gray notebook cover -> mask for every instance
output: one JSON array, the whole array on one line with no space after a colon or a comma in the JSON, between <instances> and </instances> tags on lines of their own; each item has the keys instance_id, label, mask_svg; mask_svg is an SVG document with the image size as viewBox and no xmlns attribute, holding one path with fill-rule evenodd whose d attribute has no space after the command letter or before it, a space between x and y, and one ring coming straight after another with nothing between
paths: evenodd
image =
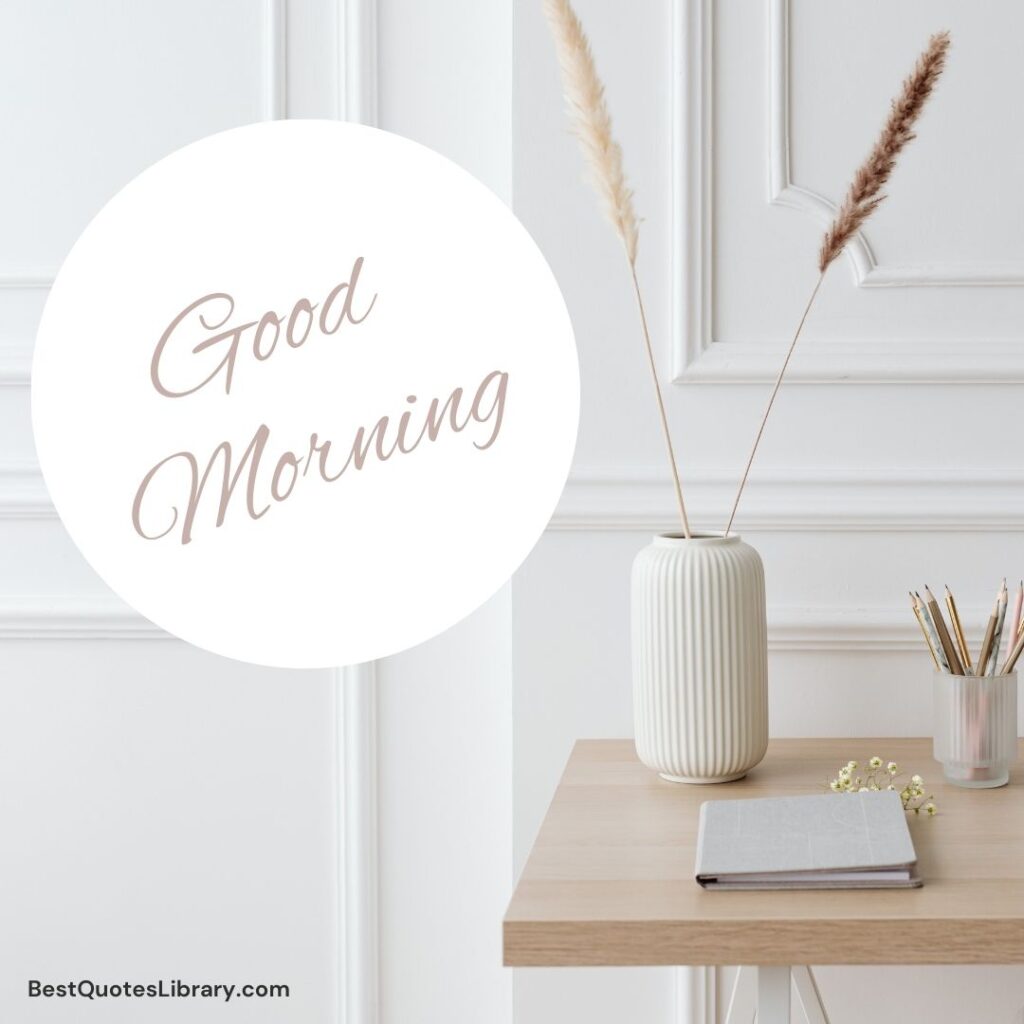
<instances>
[{"instance_id":1,"label":"gray notebook cover","mask_svg":"<svg viewBox=\"0 0 1024 1024\"><path fill-rule=\"evenodd\" d=\"M708 801L701 806L696 866L697 881L705 887L759 889L806 888L914 887L921 884L915 870L916 857L899 794L889 791L789 797Z\"/></svg>"}]
</instances>

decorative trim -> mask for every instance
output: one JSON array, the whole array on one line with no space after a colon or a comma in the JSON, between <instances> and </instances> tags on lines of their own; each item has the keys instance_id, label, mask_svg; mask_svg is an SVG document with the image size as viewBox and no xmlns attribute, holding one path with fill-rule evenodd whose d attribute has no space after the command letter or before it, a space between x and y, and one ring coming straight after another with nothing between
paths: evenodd
<instances>
[{"instance_id":1,"label":"decorative trim","mask_svg":"<svg viewBox=\"0 0 1024 1024\"><path fill-rule=\"evenodd\" d=\"M0 289L25 290L48 289L52 284L55 275L54 272L35 269L16 271L0 274Z\"/></svg>"},{"instance_id":2,"label":"decorative trim","mask_svg":"<svg viewBox=\"0 0 1024 1024\"><path fill-rule=\"evenodd\" d=\"M373 664L336 670L338 686L339 806L348 817L346 827L339 835L347 845L341 852L344 884L339 895L341 929L344 964L346 998L367 1005L376 1001L375 815L375 697ZM768 608L768 650L788 652L844 652L919 651L921 644L919 629L904 608L875 609L813 606ZM0 640L172 640L177 639L113 597L78 597L42 595L17 596L0 596ZM985 623L968 619L964 627L980 635ZM347 1019L362 1024L372 1018L357 1014Z\"/></svg>"},{"instance_id":3,"label":"decorative trim","mask_svg":"<svg viewBox=\"0 0 1024 1024\"><path fill-rule=\"evenodd\" d=\"M0 463L0 520L23 520L56 519L57 515L51 501L38 466L34 463Z\"/></svg>"},{"instance_id":4,"label":"decorative trim","mask_svg":"<svg viewBox=\"0 0 1024 1024\"><path fill-rule=\"evenodd\" d=\"M711 294L714 240L711 225L713 186L710 164L713 123L713 10L710 0L673 4L673 131L671 277L671 378L674 383L759 383L775 379L788 342L714 340ZM867 341L836 341L803 347L786 374L788 383L1006 384L1024 381L1024 346L1016 339L967 339L937 343L900 338ZM768 200L804 210L828 223L836 209L830 201L790 181L789 116L789 0L769 0ZM857 282L872 287L1018 285L1024 282L1024 264L1017 262L961 265L941 264L878 267L867 242L862 236L850 250Z\"/></svg>"},{"instance_id":5,"label":"decorative trim","mask_svg":"<svg viewBox=\"0 0 1024 1024\"><path fill-rule=\"evenodd\" d=\"M672 322L674 343L672 357L673 380L680 381L704 356L712 346L711 272L712 234L710 225L713 175L710 167L712 119L711 86L713 13L710 0L672 4L673 67L672 112L672 234L670 258L672 289Z\"/></svg>"},{"instance_id":6,"label":"decorative trim","mask_svg":"<svg viewBox=\"0 0 1024 1024\"><path fill-rule=\"evenodd\" d=\"M908 608L869 609L834 605L825 609L821 606L768 608L768 649L780 652L838 652L852 653L921 651L921 637L918 625L913 621ZM981 620L967 619L964 624L966 631L980 635L985 629Z\"/></svg>"},{"instance_id":7,"label":"decorative trim","mask_svg":"<svg viewBox=\"0 0 1024 1024\"><path fill-rule=\"evenodd\" d=\"M736 528L741 532L955 532L1013 532L1024 530L1024 477L969 472L959 473L949 466L941 478L923 475L919 470L887 475L829 475L828 471L781 475L758 472L748 483ZM548 528L552 530L642 531L651 532L673 529L676 514L670 485L661 474L610 475L576 472L569 479ZM691 522L697 529L721 530L739 475L704 476L688 479L687 494Z\"/></svg>"},{"instance_id":8,"label":"decorative trim","mask_svg":"<svg viewBox=\"0 0 1024 1024\"><path fill-rule=\"evenodd\" d=\"M759 532L821 531L826 532L1011 532L1024 530L1024 478L993 474L955 473L938 479L911 472L880 476L829 476L811 471L800 475L760 475L748 481L745 502L737 521L738 529ZM673 528L675 512L669 485L660 474L605 475L580 472L570 476L548 528L552 530L655 531ZM55 519L57 515L35 464L0 464L0 519ZM689 480L688 491L691 518L698 529L720 529L723 510L737 481L731 476L705 476Z\"/></svg>"},{"instance_id":9,"label":"decorative trim","mask_svg":"<svg viewBox=\"0 0 1024 1024\"><path fill-rule=\"evenodd\" d=\"M339 119L370 125L377 124L377 0L339 0L337 48L337 106Z\"/></svg>"},{"instance_id":10,"label":"decorative trim","mask_svg":"<svg viewBox=\"0 0 1024 1024\"><path fill-rule=\"evenodd\" d=\"M838 477L827 470L774 475L761 472L750 478L737 522L739 532L959 532L972 533L1024 531L1024 477L947 469L942 477L924 475L917 469L883 475L846 474ZM654 532L673 529L676 512L669 483L661 473L612 474L581 471L571 475L547 529L555 531L621 531ZM45 520L58 518L35 463L0 463L0 520ZM692 476L686 485L691 522L700 530L720 529L737 480L735 475Z\"/></svg>"},{"instance_id":11,"label":"decorative trim","mask_svg":"<svg viewBox=\"0 0 1024 1024\"><path fill-rule=\"evenodd\" d=\"M798 352L787 372L786 384L1004 385L1024 382L1024 345L1020 340L967 340L937 343L894 339L878 341L849 341L809 344ZM675 348L676 373L673 383L766 383L775 379L785 355L787 343L763 342L706 342L699 355L691 356L692 340L677 334Z\"/></svg>"},{"instance_id":12,"label":"decorative trim","mask_svg":"<svg viewBox=\"0 0 1024 1024\"><path fill-rule=\"evenodd\" d=\"M286 0L264 0L263 23L263 76L262 85L263 99L262 120L270 121L287 117L287 77L286 72L287 50L287 11Z\"/></svg>"},{"instance_id":13,"label":"decorative trim","mask_svg":"<svg viewBox=\"0 0 1024 1024\"><path fill-rule=\"evenodd\" d=\"M0 640L172 640L176 639L113 597L103 598L33 595L22 597L0 596Z\"/></svg>"},{"instance_id":14,"label":"decorative trim","mask_svg":"<svg viewBox=\"0 0 1024 1024\"><path fill-rule=\"evenodd\" d=\"M377 724L377 695L375 663L336 669L339 833L338 844L340 866L338 914L339 959L337 1007L339 1024L378 1024L380 1017ZM338 0L336 66L338 118L370 125L377 122L377 0Z\"/></svg>"},{"instance_id":15,"label":"decorative trim","mask_svg":"<svg viewBox=\"0 0 1024 1024\"><path fill-rule=\"evenodd\" d=\"M31 364L32 342L28 341L0 343L0 387L23 387L29 383L31 374Z\"/></svg>"},{"instance_id":16,"label":"decorative trim","mask_svg":"<svg viewBox=\"0 0 1024 1024\"><path fill-rule=\"evenodd\" d=\"M336 669L336 738L338 783L337 794L339 870L338 930L339 962L337 1003L339 1024L377 1024L379 1017L379 914L377 780L377 694L374 664L370 663Z\"/></svg>"},{"instance_id":17,"label":"decorative trim","mask_svg":"<svg viewBox=\"0 0 1024 1024\"><path fill-rule=\"evenodd\" d=\"M804 211L827 227L837 211L837 204L812 190L794 183L791 177L790 144L790 18L791 0L770 0L768 68L769 76L769 201L774 204ZM1000 286L1020 287L1024 282L1024 261L916 264L887 266L879 264L865 235L860 232L847 246L855 282L860 287L983 287Z\"/></svg>"},{"instance_id":18,"label":"decorative trim","mask_svg":"<svg viewBox=\"0 0 1024 1024\"><path fill-rule=\"evenodd\" d=\"M716 968L712 966L699 966L697 967L680 967L675 970L675 1024L717 1024L716 997Z\"/></svg>"}]
</instances>

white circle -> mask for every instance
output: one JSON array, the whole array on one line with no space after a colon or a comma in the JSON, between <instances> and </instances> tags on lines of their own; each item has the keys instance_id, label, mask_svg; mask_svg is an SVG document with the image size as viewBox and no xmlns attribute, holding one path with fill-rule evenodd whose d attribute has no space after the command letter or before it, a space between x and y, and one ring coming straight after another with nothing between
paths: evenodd
<instances>
[{"instance_id":1,"label":"white circle","mask_svg":"<svg viewBox=\"0 0 1024 1024\"><path fill-rule=\"evenodd\" d=\"M75 544L110 587L152 622L199 647L241 660L275 666L320 667L362 662L395 653L444 631L485 601L517 568L544 529L561 492L574 449L579 406L578 368L570 321L554 277L533 241L501 201L463 170L425 147L376 129L330 121L280 121L227 131L184 148L145 171L109 202L77 241L53 286L40 324L33 366L33 418L38 455L52 499Z\"/></svg>"}]
</instances>

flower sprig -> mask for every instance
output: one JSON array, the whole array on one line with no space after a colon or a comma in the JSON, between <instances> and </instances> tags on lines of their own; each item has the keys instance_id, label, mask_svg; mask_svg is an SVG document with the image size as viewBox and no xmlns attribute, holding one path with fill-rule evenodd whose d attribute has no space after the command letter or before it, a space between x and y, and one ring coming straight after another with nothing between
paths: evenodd
<instances>
[{"instance_id":1,"label":"flower sprig","mask_svg":"<svg viewBox=\"0 0 1024 1024\"><path fill-rule=\"evenodd\" d=\"M828 782L830 790L837 793L892 791L899 792L904 809L918 815L923 811L932 817L937 810L933 795L925 795L925 785L922 776L915 774L903 785L900 781L904 776L896 762L885 762L879 757L875 756L870 758L862 769L858 761L852 760L838 769L836 776Z\"/></svg>"}]
</instances>

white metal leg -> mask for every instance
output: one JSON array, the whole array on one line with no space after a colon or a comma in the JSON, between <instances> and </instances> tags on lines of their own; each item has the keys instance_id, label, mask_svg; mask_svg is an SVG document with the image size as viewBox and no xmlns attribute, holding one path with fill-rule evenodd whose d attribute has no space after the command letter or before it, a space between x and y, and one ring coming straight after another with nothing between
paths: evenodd
<instances>
[{"instance_id":1,"label":"white metal leg","mask_svg":"<svg viewBox=\"0 0 1024 1024\"><path fill-rule=\"evenodd\" d=\"M810 967L804 966L794 966L791 970L798 1001L808 1024L830 1024L819 990Z\"/></svg>"},{"instance_id":2,"label":"white metal leg","mask_svg":"<svg viewBox=\"0 0 1024 1024\"><path fill-rule=\"evenodd\" d=\"M753 1024L756 1018L757 1004L757 974L755 969L740 967L737 973L727 1011L725 1024Z\"/></svg>"},{"instance_id":3,"label":"white metal leg","mask_svg":"<svg viewBox=\"0 0 1024 1024\"><path fill-rule=\"evenodd\" d=\"M791 1016L791 972L789 967L757 967L757 1024L790 1024Z\"/></svg>"},{"instance_id":4,"label":"white metal leg","mask_svg":"<svg viewBox=\"0 0 1024 1024\"><path fill-rule=\"evenodd\" d=\"M796 989L796 1002L808 1024L830 1024L813 975L808 966L739 968L728 1007L725 1024L791 1024L791 992Z\"/></svg>"}]
</instances>

